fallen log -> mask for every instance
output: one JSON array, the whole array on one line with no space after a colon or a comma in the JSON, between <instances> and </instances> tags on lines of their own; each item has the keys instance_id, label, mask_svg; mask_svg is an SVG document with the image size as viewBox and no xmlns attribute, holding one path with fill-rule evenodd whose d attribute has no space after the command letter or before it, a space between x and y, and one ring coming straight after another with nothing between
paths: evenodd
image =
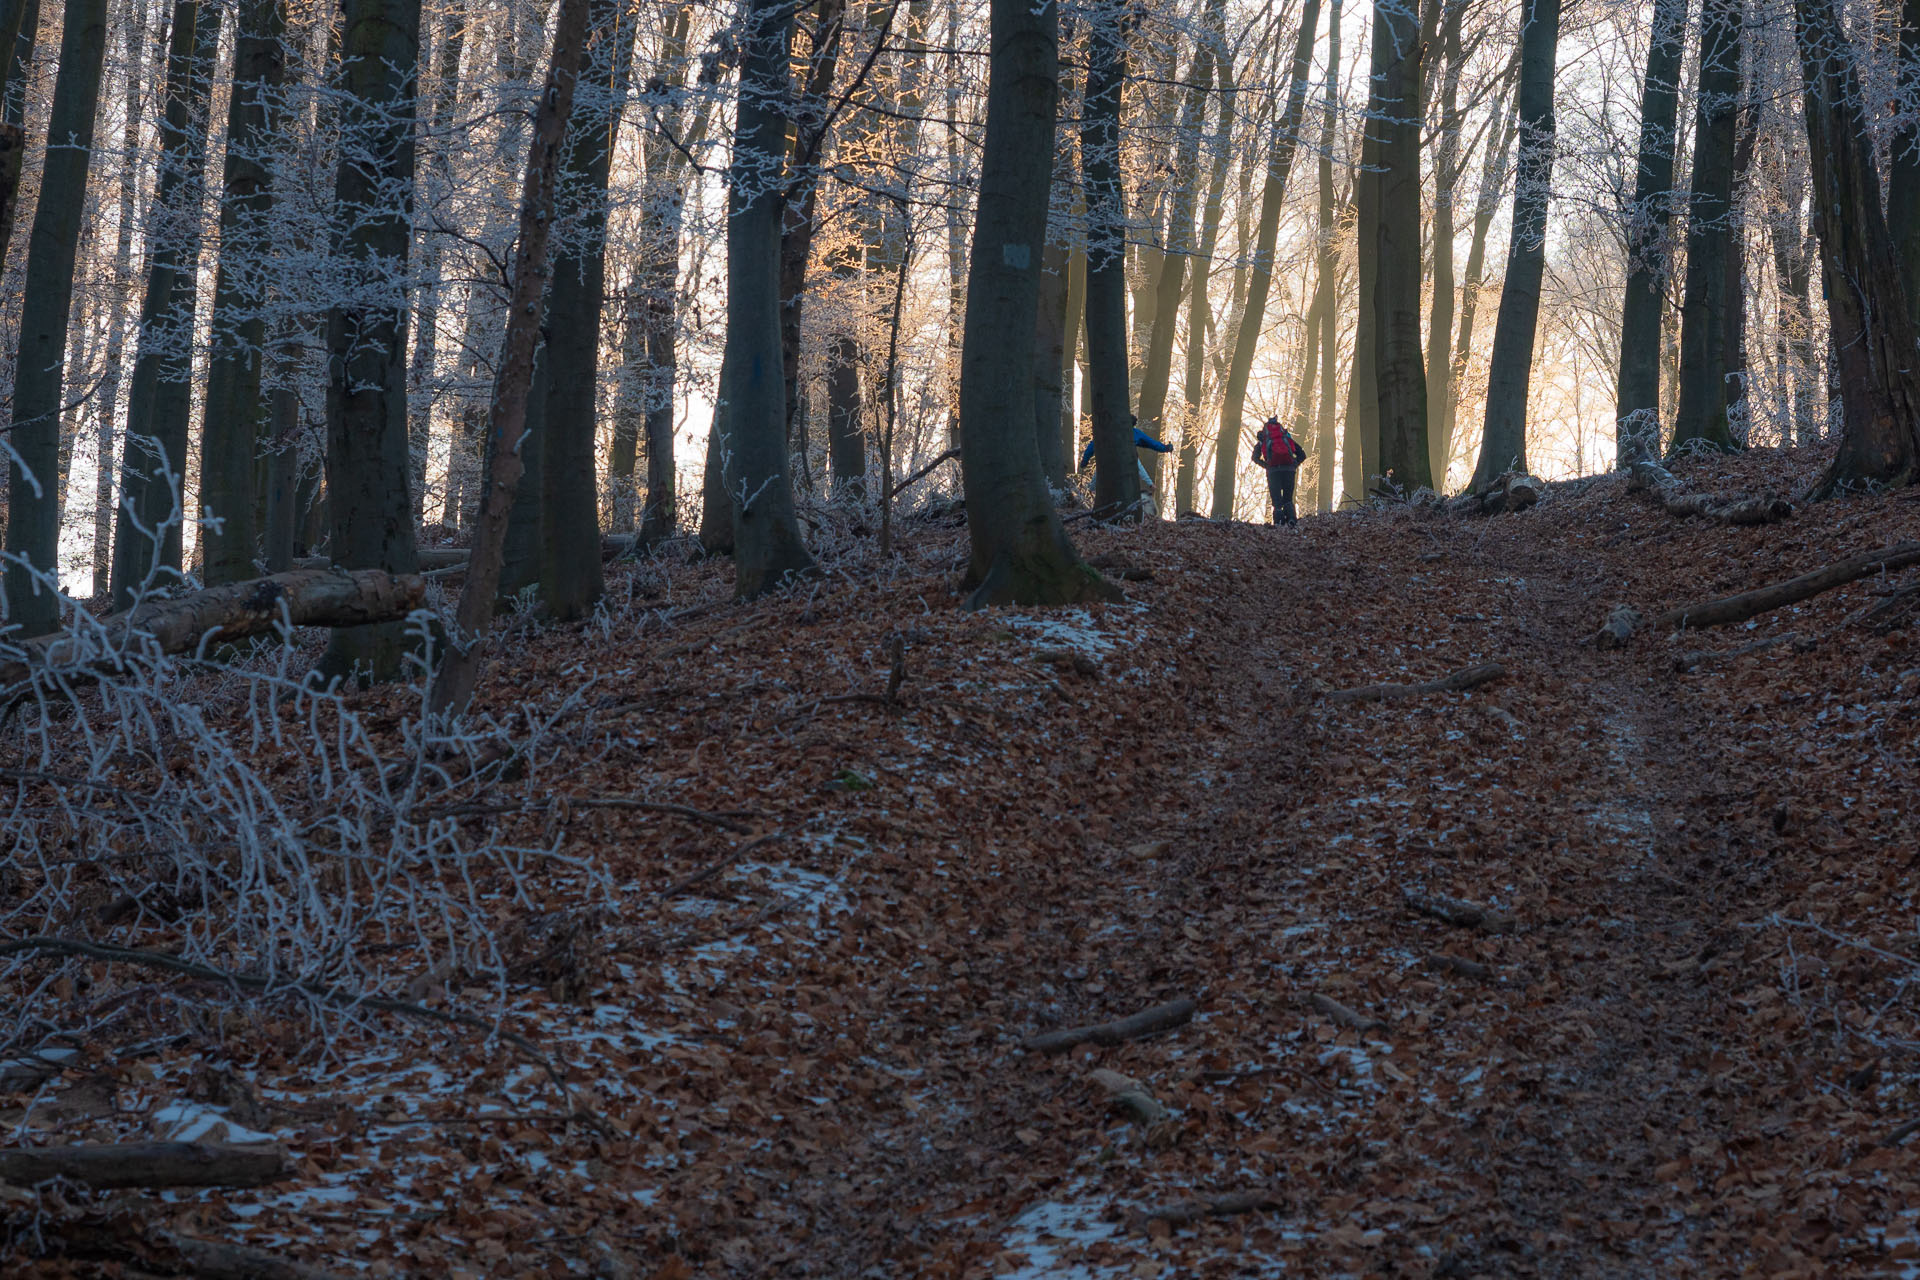
<instances>
[{"instance_id":1,"label":"fallen log","mask_svg":"<svg viewBox=\"0 0 1920 1280\"><path fill-rule=\"evenodd\" d=\"M283 623L295 627L352 627L402 618L420 604L426 585L419 575L395 575L379 569L359 570L300 570L208 589L177 598L147 600L129 612L108 617L95 632L79 636L66 632L16 642L34 665L111 664L111 654L134 636L146 635L161 652L176 653L272 631ZM0 681L13 682L29 674L29 662L0 663Z\"/></svg>"},{"instance_id":2,"label":"fallen log","mask_svg":"<svg viewBox=\"0 0 1920 1280\"><path fill-rule=\"evenodd\" d=\"M285 1177L290 1167L284 1150L277 1146L219 1146L205 1143L155 1142L143 1143L88 1144L38 1148L20 1147L0 1149L0 1181L29 1186L58 1176L97 1189L203 1186L256 1187Z\"/></svg>"},{"instance_id":3,"label":"fallen log","mask_svg":"<svg viewBox=\"0 0 1920 1280\"><path fill-rule=\"evenodd\" d=\"M1795 506L1785 498L1772 494L1725 499L1711 494L1685 491L1675 477L1662 466L1651 462L1632 463L1628 490L1645 492L1669 514L1679 517L1699 517L1725 524L1752 526L1777 522L1791 517L1795 512Z\"/></svg>"},{"instance_id":4,"label":"fallen log","mask_svg":"<svg viewBox=\"0 0 1920 1280\"><path fill-rule=\"evenodd\" d=\"M1028 1037L1022 1044L1028 1052L1043 1053L1063 1052L1086 1042L1107 1047L1187 1024L1197 1009L1196 1002L1190 998L1182 998L1155 1006L1118 1020L1040 1033Z\"/></svg>"},{"instance_id":5,"label":"fallen log","mask_svg":"<svg viewBox=\"0 0 1920 1280\"><path fill-rule=\"evenodd\" d=\"M1459 496L1446 502L1445 508L1449 513L1489 515L1518 512L1536 504L1545 496L1546 486L1542 481L1526 473L1509 471L1497 477L1483 490Z\"/></svg>"},{"instance_id":6,"label":"fallen log","mask_svg":"<svg viewBox=\"0 0 1920 1280\"><path fill-rule=\"evenodd\" d=\"M1387 700L1445 692L1461 692L1481 685L1506 675L1502 663L1492 662L1461 669L1437 679L1416 684L1379 684L1350 689L1329 691L1322 696L1326 701L1339 703Z\"/></svg>"},{"instance_id":7,"label":"fallen log","mask_svg":"<svg viewBox=\"0 0 1920 1280\"><path fill-rule=\"evenodd\" d=\"M166 1233L160 1239L175 1250L199 1280L336 1280L338 1273L304 1264L269 1250L228 1242L220 1242Z\"/></svg>"},{"instance_id":8,"label":"fallen log","mask_svg":"<svg viewBox=\"0 0 1920 1280\"><path fill-rule=\"evenodd\" d=\"M1596 647L1602 649L1613 649L1625 646L1643 620L1641 615L1630 606L1622 604L1616 606L1609 614L1607 619L1592 638Z\"/></svg>"},{"instance_id":9,"label":"fallen log","mask_svg":"<svg viewBox=\"0 0 1920 1280\"><path fill-rule=\"evenodd\" d=\"M1185 1199L1156 1209L1135 1211L1136 1226L1143 1227L1157 1221L1176 1226L1185 1225L1211 1217L1231 1216L1264 1209L1285 1207L1276 1192L1266 1190L1244 1190L1209 1194Z\"/></svg>"},{"instance_id":10,"label":"fallen log","mask_svg":"<svg viewBox=\"0 0 1920 1280\"><path fill-rule=\"evenodd\" d=\"M1361 1032L1387 1028L1388 1024L1381 1019L1361 1013L1321 993L1309 993L1306 1000L1311 1006L1341 1026Z\"/></svg>"},{"instance_id":11,"label":"fallen log","mask_svg":"<svg viewBox=\"0 0 1920 1280\"><path fill-rule=\"evenodd\" d=\"M1477 929L1488 933L1503 934L1515 931L1517 923L1512 917L1493 908L1467 900L1403 891L1403 899L1406 906L1415 913L1437 919L1457 927Z\"/></svg>"},{"instance_id":12,"label":"fallen log","mask_svg":"<svg viewBox=\"0 0 1920 1280\"><path fill-rule=\"evenodd\" d=\"M1863 578L1920 564L1920 542L1905 542L1876 551L1854 556L1787 580L1731 596L1668 610L1654 621L1664 629L1702 628L1741 622L1770 611L1796 603Z\"/></svg>"},{"instance_id":13,"label":"fallen log","mask_svg":"<svg viewBox=\"0 0 1920 1280\"><path fill-rule=\"evenodd\" d=\"M1689 651L1674 658L1672 667L1676 673L1688 673L1702 666L1710 666L1771 648L1780 644L1798 642L1798 633L1790 632L1780 635L1761 639L1733 649L1720 651L1706 650Z\"/></svg>"}]
</instances>

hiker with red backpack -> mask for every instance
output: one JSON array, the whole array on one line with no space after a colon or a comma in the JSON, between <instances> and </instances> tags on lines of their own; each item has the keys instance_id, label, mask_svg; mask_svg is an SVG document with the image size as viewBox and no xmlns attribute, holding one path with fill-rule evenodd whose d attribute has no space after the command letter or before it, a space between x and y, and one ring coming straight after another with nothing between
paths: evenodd
<instances>
[{"instance_id":1,"label":"hiker with red backpack","mask_svg":"<svg viewBox=\"0 0 1920 1280\"><path fill-rule=\"evenodd\" d=\"M1297 468L1306 458L1306 451L1291 435L1276 417L1270 417L1257 433L1251 459L1266 469L1269 488L1274 510L1273 524L1297 525L1294 497Z\"/></svg>"}]
</instances>

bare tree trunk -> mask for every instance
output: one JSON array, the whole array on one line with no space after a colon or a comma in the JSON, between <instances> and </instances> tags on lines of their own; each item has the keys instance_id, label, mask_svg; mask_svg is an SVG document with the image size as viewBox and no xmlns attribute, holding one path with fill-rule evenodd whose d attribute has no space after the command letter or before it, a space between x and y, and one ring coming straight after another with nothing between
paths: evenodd
<instances>
[{"instance_id":1,"label":"bare tree trunk","mask_svg":"<svg viewBox=\"0 0 1920 1280\"><path fill-rule=\"evenodd\" d=\"M1179 447L1174 509L1176 516L1195 511L1200 438L1204 421L1207 340L1213 326L1208 286L1223 213L1226 186L1234 154L1232 139L1236 107L1235 73L1225 32L1223 0L1209 0L1207 11L1208 37L1212 53L1211 61L1220 87L1214 151L1206 203L1200 217L1197 254L1192 263L1189 303L1187 360L1183 378L1185 414Z\"/></svg>"},{"instance_id":2,"label":"bare tree trunk","mask_svg":"<svg viewBox=\"0 0 1920 1280\"><path fill-rule=\"evenodd\" d=\"M1071 250L1065 243L1049 238L1043 251L1035 334L1034 389L1035 436L1043 473L1051 487L1064 488L1074 462L1062 433L1063 374L1067 337Z\"/></svg>"},{"instance_id":3,"label":"bare tree trunk","mask_svg":"<svg viewBox=\"0 0 1920 1280\"><path fill-rule=\"evenodd\" d=\"M1420 138L1424 102L1421 60L1425 50L1416 16L1403 0L1376 0L1373 30L1373 77L1377 107L1370 128L1378 132L1377 223L1371 238L1362 223L1361 251L1375 254L1375 352L1382 472L1405 494L1433 486L1427 435L1427 392L1422 343L1421 289L1422 281Z\"/></svg>"},{"instance_id":4,"label":"bare tree trunk","mask_svg":"<svg viewBox=\"0 0 1920 1280\"><path fill-rule=\"evenodd\" d=\"M203 111L206 101L195 93L211 81L206 68L195 68L197 5L188 0L175 6L168 53L160 167L153 200L155 215L147 257L148 269L123 446L122 498L116 521L111 588L116 607L125 607L134 591L156 570L181 568L181 486L186 472L190 402L189 346L194 324L194 281L200 250L195 190L204 160L204 131L196 126L196 105Z\"/></svg>"},{"instance_id":5,"label":"bare tree trunk","mask_svg":"<svg viewBox=\"0 0 1920 1280\"><path fill-rule=\"evenodd\" d=\"M266 332L265 303L274 252L268 223L273 203L272 184L265 153L278 129L276 106L283 73L285 23L279 0L246 0L241 9L235 39L223 187L219 257L214 296L200 479L200 505L221 521L205 531L205 583L215 585L253 578L257 533L254 522L256 461L260 451L264 407L260 392Z\"/></svg>"},{"instance_id":6,"label":"bare tree trunk","mask_svg":"<svg viewBox=\"0 0 1920 1280\"><path fill-rule=\"evenodd\" d=\"M1342 504L1365 501L1379 462L1379 404L1377 388L1377 313L1375 305L1378 262L1375 253L1365 251L1369 238L1366 231L1378 221L1377 145L1370 112L1363 122L1357 162L1351 170L1350 186L1356 229L1356 274L1355 329L1349 378L1342 478Z\"/></svg>"},{"instance_id":7,"label":"bare tree trunk","mask_svg":"<svg viewBox=\"0 0 1920 1280\"><path fill-rule=\"evenodd\" d=\"M961 373L962 469L971 553L967 582L975 588L968 604L1055 604L1116 597L1117 592L1080 561L1049 499L1032 430L1031 403L1034 316L1038 305L1040 246L1044 244L1055 138L1058 55L1057 5L1037 9L1026 0L991 0L987 121L967 286L968 301Z\"/></svg>"},{"instance_id":8,"label":"bare tree trunk","mask_svg":"<svg viewBox=\"0 0 1920 1280\"><path fill-rule=\"evenodd\" d=\"M442 240L437 234L422 237L419 297L409 378L410 484L416 523L425 522L426 480L434 414L433 382L438 354L438 334L442 297ZM461 61L470 17L459 0L455 0L445 11L434 57L436 64L433 102L428 131L435 144L429 167L436 197L444 198L454 187L449 134L459 101ZM453 470L451 449L449 453L449 484Z\"/></svg>"},{"instance_id":9,"label":"bare tree trunk","mask_svg":"<svg viewBox=\"0 0 1920 1280\"><path fill-rule=\"evenodd\" d=\"M1681 321L1681 364L1679 394L1671 450L1677 450L1696 440L1721 450L1734 447L1727 420L1726 367L1730 302L1726 242L1733 233L1733 169L1739 99L1742 0L1703 0L1702 33L1687 236L1687 269Z\"/></svg>"},{"instance_id":10,"label":"bare tree trunk","mask_svg":"<svg viewBox=\"0 0 1920 1280\"><path fill-rule=\"evenodd\" d=\"M1903 105L1900 122L1888 144L1887 218L1914 327L1920 330L1920 0L1904 0L1901 13L1897 83Z\"/></svg>"},{"instance_id":11,"label":"bare tree trunk","mask_svg":"<svg viewBox=\"0 0 1920 1280\"><path fill-rule=\"evenodd\" d=\"M740 85L728 204L727 442L730 447L722 479L732 508L737 597L750 598L775 588L793 576L818 572L802 540L795 514L788 461L780 318L781 223L789 122L782 109L788 94L792 9L779 0L748 0L741 46Z\"/></svg>"},{"instance_id":12,"label":"bare tree trunk","mask_svg":"<svg viewBox=\"0 0 1920 1280\"><path fill-rule=\"evenodd\" d=\"M1517 114L1497 101L1488 135L1468 257L1462 281L1460 317L1439 417L1441 433L1446 437L1451 460L1460 390L1469 365L1480 296L1483 284L1486 248L1491 227L1498 208L1517 131Z\"/></svg>"},{"instance_id":13,"label":"bare tree trunk","mask_svg":"<svg viewBox=\"0 0 1920 1280\"><path fill-rule=\"evenodd\" d=\"M1460 137L1462 122L1458 106L1458 90L1464 62L1460 30L1466 5L1462 0L1451 0L1446 7L1439 43L1446 61L1437 126L1439 135L1435 163L1432 239L1432 288L1428 322L1426 356L1429 465L1433 489L1444 492L1451 453L1451 417L1441 406L1451 395L1449 367L1456 300L1454 241L1456 233L1455 202L1463 161Z\"/></svg>"},{"instance_id":14,"label":"bare tree trunk","mask_svg":"<svg viewBox=\"0 0 1920 1280\"><path fill-rule=\"evenodd\" d=\"M1681 64L1685 46L1686 0L1656 0L1643 86L1637 168L1633 201L1626 212L1628 271L1624 295L1616 401L1616 466L1623 468L1658 456L1660 439L1660 359L1661 329L1672 259L1669 231L1677 140L1677 110Z\"/></svg>"},{"instance_id":15,"label":"bare tree trunk","mask_svg":"<svg viewBox=\"0 0 1920 1280\"><path fill-rule=\"evenodd\" d=\"M24 163L25 135L22 127L24 70L35 41L39 16L39 0L0 0L0 193L0 270L4 270L15 214L17 191ZM143 10L135 24L143 24Z\"/></svg>"},{"instance_id":16,"label":"bare tree trunk","mask_svg":"<svg viewBox=\"0 0 1920 1280\"><path fill-rule=\"evenodd\" d=\"M1196 258L1196 193L1199 186L1199 143L1214 78L1214 59L1210 36L1197 40L1178 128L1171 178L1173 198L1169 221L1168 249L1157 280L1153 322L1148 341L1139 410L1142 428L1162 440L1168 435L1165 413L1171 378L1173 349L1188 263ZM1163 507L1167 505L1163 479L1163 455L1155 454L1149 464Z\"/></svg>"},{"instance_id":17,"label":"bare tree trunk","mask_svg":"<svg viewBox=\"0 0 1920 1280\"><path fill-rule=\"evenodd\" d=\"M1286 106L1273 131L1261 199L1257 238L1248 272L1246 301L1235 334L1234 348L1223 390L1210 515L1217 520L1231 519L1246 392L1270 290L1280 212L1297 149L1321 0L1305 0L1292 61Z\"/></svg>"},{"instance_id":18,"label":"bare tree trunk","mask_svg":"<svg viewBox=\"0 0 1920 1280\"><path fill-rule=\"evenodd\" d=\"M1094 509L1117 518L1137 517L1141 489L1132 438L1133 417L1129 403L1125 211L1120 176L1120 123L1131 20L1116 6L1108 6L1092 15L1081 141L1082 164L1087 195L1088 259L1086 309L1088 364L1093 405L1092 437L1095 451Z\"/></svg>"},{"instance_id":19,"label":"bare tree trunk","mask_svg":"<svg viewBox=\"0 0 1920 1280\"><path fill-rule=\"evenodd\" d=\"M1555 149L1553 96L1561 0L1524 0L1520 78L1516 97L1520 135L1513 220L1507 266L1490 363L1485 432L1473 487L1482 490L1507 469L1526 470L1527 406L1545 255L1545 227Z\"/></svg>"},{"instance_id":20,"label":"bare tree trunk","mask_svg":"<svg viewBox=\"0 0 1920 1280\"><path fill-rule=\"evenodd\" d=\"M420 0L344 0L341 30L341 155L334 191L339 228L332 254L348 272L364 273L362 289L330 310L326 482L333 561L346 568L381 568L408 575L417 569L407 430L406 359L407 306L400 281L380 277L406 261L411 247L411 191L415 165L414 95ZM396 679L402 672L404 625L392 623L336 630L318 669L330 677L362 672L376 680Z\"/></svg>"},{"instance_id":21,"label":"bare tree trunk","mask_svg":"<svg viewBox=\"0 0 1920 1280\"><path fill-rule=\"evenodd\" d=\"M552 58L537 111L522 196L506 330L490 404L485 489L456 618L459 633L436 675L429 702L436 712L462 713L470 702L481 671L486 633L492 620L508 517L521 465L521 442L548 274L548 252L563 144L588 37L588 0L561 0L556 17Z\"/></svg>"},{"instance_id":22,"label":"bare tree trunk","mask_svg":"<svg viewBox=\"0 0 1920 1280\"><path fill-rule=\"evenodd\" d=\"M588 612L603 593L596 455L602 306L605 293L607 201L615 142L631 72L634 26L617 0L590 0L588 47L582 77L590 101L577 115L562 154L557 204L559 249L553 255L547 313L548 386L542 443L540 577L543 598L555 619L574 620Z\"/></svg>"},{"instance_id":23,"label":"bare tree trunk","mask_svg":"<svg viewBox=\"0 0 1920 1280\"><path fill-rule=\"evenodd\" d=\"M846 0L817 0L812 35L815 42L808 59L808 73L801 100L793 113L793 166L790 188L783 199L779 297L780 301L786 450L806 456L799 367L802 316L806 292L806 274L817 224L818 180L813 163L822 141L845 22Z\"/></svg>"},{"instance_id":24,"label":"bare tree trunk","mask_svg":"<svg viewBox=\"0 0 1920 1280\"><path fill-rule=\"evenodd\" d=\"M1880 184L1854 53L1831 0L1795 0L1796 38L1803 69L1804 109L1812 166L1814 225L1820 242L1838 379L1846 413L1839 453L1812 495L1824 497L1858 486L1898 486L1913 483L1920 461L1920 360L1893 237L1879 208Z\"/></svg>"}]
</instances>

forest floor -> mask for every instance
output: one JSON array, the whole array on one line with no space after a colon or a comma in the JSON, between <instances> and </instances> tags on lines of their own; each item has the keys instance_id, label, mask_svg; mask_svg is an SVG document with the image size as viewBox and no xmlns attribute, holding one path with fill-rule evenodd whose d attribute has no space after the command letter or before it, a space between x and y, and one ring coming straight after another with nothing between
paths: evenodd
<instances>
[{"instance_id":1,"label":"forest floor","mask_svg":"<svg viewBox=\"0 0 1920 1280\"><path fill-rule=\"evenodd\" d=\"M589 626L529 631L488 678L500 698L597 679L592 698L544 734L541 764L500 799L539 798L540 813L469 818L524 827L611 873L611 892L558 870L502 913L522 952L505 1022L558 1059L569 1097L508 1046L390 1028L385 1040L340 1030L319 1064L295 1018L130 1059L94 1050L49 1092L0 1100L0 1119L33 1139L171 1134L156 1117L197 1116L198 1136L276 1138L299 1157L301 1176L272 1188L167 1192L136 1203L181 1233L262 1245L344 1274L903 1277L1920 1275L1920 1140L1881 1144L1919 1111L1920 644L1911 625L1881 635L1848 621L1884 587L1870 579L1723 631L1643 634L1614 652L1583 644L1617 602L1651 611L1750 588L1920 534L1920 493L1831 502L1757 529L1672 518L1609 476L1495 519L1383 510L1305 520L1296 531L1201 522L1072 531L1085 553L1126 574L1130 603L1083 610L960 612L955 587L965 530L911 525L894 565L854 556L824 580L754 604L732 604L724 566L674 563L620 570L611 584L651 621L639 635ZM1022 1047L1032 1033L1119 1018L1182 996L1198 1002L1192 1021L1143 1039L1047 1056ZM1824 459L1810 451L1714 461L1715 486L1799 492ZM1430 678L1492 660L1507 674L1472 691L1349 704L1324 690ZM1406 893L1470 899L1512 917L1509 932L1461 927L1409 910ZM618 792L737 816L738 834L680 816L569 804ZM1144 1125L1116 1106L1096 1069L1132 1077L1165 1114ZM16 1229L14 1259L39 1274L114 1274L114 1266L44 1255ZM1679 655L1789 633L1794 642L1680 669ZM1230 1212L1177 1222L1205 1200Z\"/></svg>"}]
</instances>

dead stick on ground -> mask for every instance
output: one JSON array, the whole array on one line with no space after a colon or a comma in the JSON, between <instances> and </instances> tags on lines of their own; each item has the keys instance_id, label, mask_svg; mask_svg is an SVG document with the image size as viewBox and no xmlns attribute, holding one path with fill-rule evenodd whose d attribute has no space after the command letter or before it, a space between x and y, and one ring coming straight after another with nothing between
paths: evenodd
<instances>
[{"instance_id":1,"label":"dead stick on ground","mask_svg":"<svg viewBox=\"0 0 1920 1280\"><path fill-rule=\"evenodd\" d=\"M1308 993L1307 1000L1312 1007L1342 1026L1362 1032L1386 1028L1388 1024L1382 1020L1356 1011L1329 997L1319 993Z\"/></svg>"},{"instance_id":2,"label":"dead stick on ground","mask_svg":"<svg viewBox=\"0 0 1920 1280\"><path fill-rule=\"evenodd\" d=\"M1190 1198L1157 1209L1137 1211L1135 1219L1137 1226L1144 1227L1155 1221L1163 1221L1175 1226L1190 1224L1211 1217L1236 1215L1263 1209L1283 1207L1283 1203L1274 1191L1250 1190L1218 1193Z\"/></svg>"},{"instance_id":3,"label":"dead stick on ground","mask_svg":"<svg viewBox=\"0 0 1920 1280\"><path fill-rule=\"evenodd\" d=\"M406 1001L326 987L302 980L275 982L260 976L232 972L160 952L111 946L51 936L33 936L0 942L0 956L26 953L74 956L162 971L258 992L298 991L330 1007L346 1010L368 1009L449 1027L458 1027L494 1035L525 1053L542 1068L571 1105L574 1096L553 1061L530 1040L471 1014L441 1010ZM597 1118L582 1112L583 1118L598 1124Z\"/></svg>"},{"instance_id":4,"label":"dead stick on ground","mask_svg":"<svg viewBox=\"0 0 1920 1280\"><path fill-rule=\"evenodd\" d=\"M286 1176L288 1163L285 1151L277 1146L238 1147L186 1142L87 1144L53 1147L0 1149L0 1181L29 1186L58 1176L98 1189L203 1186L256 1187Z\"/></svg>"},{"instance_id":5,"label":"dead stick on ground","mask_svg":"<svg viewBox=\"0 0 1920 1280\"><path fill-rule=\"evenodd\" d=\"M1180 998L1114 1021L1039 1033L1024 1040L1024 1047L1028 1052L1045 1053L1063 1052L1083 1043L1111 1046L1183 1025L1190 1021L1198 1006L1192 998Z\"/></svg>"},{"instance_id":6,"label":"dead stick on ground","mask_svg":"<svg viewBox=\"0 0 1920 1280\"><path fill-rule=\"evenodd\" d=\"M1657 618L1655 624L1668 629L1704 628L1745 621L1760 614L1802 601L1859 579L1920 564L1920 543L1908 542L1838 561L1810 573L1732 596L1671 609Z\"/></svg>"},{"instance_id":7,"label":"dead stick on ground","mask_svg":"<svg viewBox=\"0 0 1920 1280\"><path fill-rule=\"evenodd\" d=\"M500 815L541 812L562 801L572 809L609 808L669 814L712 824L737 834L752 835L753 828L740 822L740 818L766 816L755 811L705 811L687 806L623 796L589 797L564 796L494 804L476 802L420 811L418 817L448 817Z\"/></svg>"},{"instance_id":8,"label":"dead stick on ground","mask_svg":"<svg viewBox=\"0 0 1920 1280\"><path fill-rule=\"evenodd\" d=\"M781 833L767 833L741 844L720 859L671 886L660 895L662 899L671 898L711 879L735 864L748 853L778 838Z\"/></svg>"},{"instance_id":9,"label":"dead stick on ground","mask_svg":"<svg viewBox=\"0 0 1920 1280\"><path fill-rule=\"evenodd\" d=\"M1480 980L1491 980L1494 971L1487 965L1460 957L1443 954L1428 956L1426 963L1430 969L1450 971L1460 975Z\"/></svg>"},{"instance_id":10,"label":"dead stick on ground","mask_svg":"<svg viewBox=\"0 0 1920 1280\"><path fill-rule=\"evenodd\" d=\"M1515 931L1517 924L1513 918L1492 908L1470 901L1434 895L1430 896L1406 891L1403 895L1405 905L1415 913L1428 916L1458 927L1478 929L1490 933L1503 934Z\"/></svg>"},{"instance_id":11,"label":"dead stick on ground","mask_svg":"<svg viewBox=\"0 0 1920 1280\"><path fill-rule=\"evenodd\" d=\"M1504 676L1506 672L1503 664L1492 662L1458 670L1438 679L1416 684L1379 684L1329 692L1323 696L1325 701L1338 703L1386 700L1437 693L1465 691Z\"/></svg>"},{"instance_id":12,"label":"dead stick on ground","mask_svg":"<svg viewBox=\"0 0 1920 1280\"><path fill-rule=\"evenodd\" d=\"M1888 1148L1898 1146L1916 1132L1920 1132L1920 1118L1907 1121L1891 1131L1878 1145L1883 1148Z\"/></svg>"},{"instance_id":13,"label":"dead stick on ground","mask_svg":"<svg viewBox=\"0 0 1920 1280\"><path fill-rule=\"evenodd\" d=\"M1678 656L1673 661L1673 668L1678 673L1689 672L1700 666L1709 666L1765 650L1780 644L1795 642L1798 638L1797 633L1789 632L1781 635L1758 640L1736 648L1722 651L1704 650L1691 651Z\"/></svg>"}]
</instances>

